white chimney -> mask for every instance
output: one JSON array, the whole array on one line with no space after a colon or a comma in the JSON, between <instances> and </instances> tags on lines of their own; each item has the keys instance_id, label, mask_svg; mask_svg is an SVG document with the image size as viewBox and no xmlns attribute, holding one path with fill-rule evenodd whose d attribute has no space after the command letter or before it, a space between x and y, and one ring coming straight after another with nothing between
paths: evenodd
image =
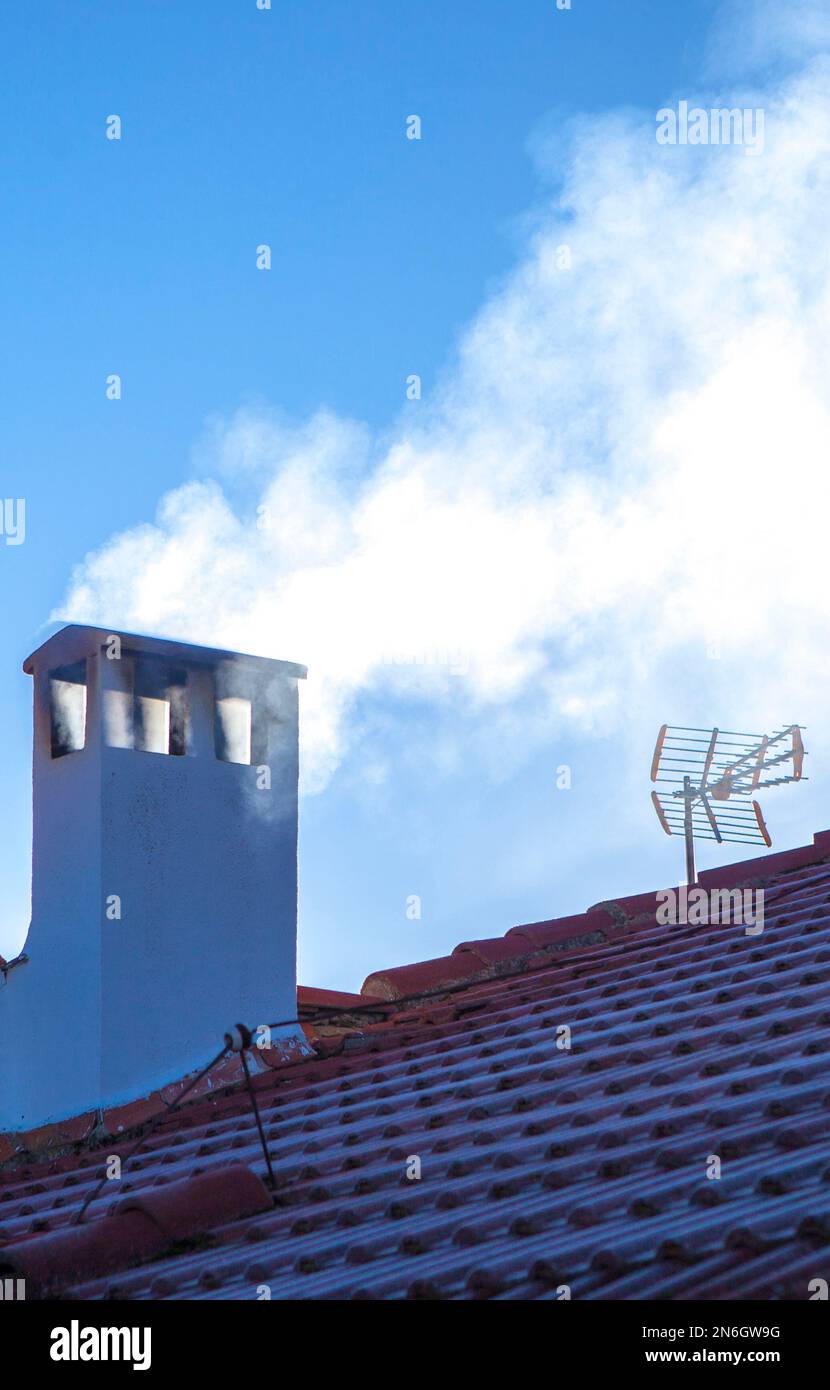
<instances>
[{"instance_id":1,"label":"white chimney","mask_svg":"<svg viewBox=\"0 0 830 1390\"><path fill-rule=\"evenodd\" d=\"M298 686L304 666L74 625L61 629L23 664L34 679L34 813L32 919L22 961L0 977L0 1130L22 1130L137 1099L204 1066L220 1049L225 1031L239 1021L252 1029L296 1018ZM306 1051L299 1024L289 1022L271 1032L273 1046Z\"/></svg>"}]
</instances>

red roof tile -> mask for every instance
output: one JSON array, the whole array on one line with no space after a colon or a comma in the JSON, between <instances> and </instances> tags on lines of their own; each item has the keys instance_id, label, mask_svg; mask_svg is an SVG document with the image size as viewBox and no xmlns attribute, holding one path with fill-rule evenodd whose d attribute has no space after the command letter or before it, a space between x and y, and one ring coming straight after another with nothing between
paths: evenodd
<instances>
[{"instance_id":1,"label":"red roof tile","mask_svg":"<svg viewBox=\"0 0 830 1390\"><path fill-rule=\"evenodd\" d=\"M558 951L580 946L586 946L608 941L616 921L611 912L603 908L597 908L580 915L514 927L507 932L506 939L525 942L533 949L543 948Z\"/></svg>"},{"instance_id":2,"label":"red roof tile","mask_svg":"<svg viewBox=\"0 0 830 1390\"><path fill-rule=\"evenodd\" d=\"M362 995L313 987L298 986L297 999L300 1014L313 1010L328 1009L336 1010L365 1007L366 1001Z\"/></svg>"},{"instance_id":3,"label":"red roof tile","mask_svg":"<svg viewBox=\"0 0 830 1390\"><path fill-rule=\"evenodd\" d=\"M439 992L487 975L487 966L479 957L460 953L407 966L397 967L371 974L364 982L361 992L366 996L383 1000L402 1000L412 996Z\"/></svg>"},{"instance_id":4,"label":"red roof tile","mask_svg":"<svg viewBox=\"0 0 830 1390\"><path fill-rule=\"evenodd\" d=\"M312 1032L325 1024L331 1035L315 1043L320 1056L256 1074L257 1097L278 1183L273 1197L262 1188L265 1166L248 1097L231 1073L197 1100L163 1116L118 1183L109 1183L79 1228L67 1223L100 1179L107 1154L126 1151L124 1140L62 1134L60 1151L36 1158L18 1154L0 1169L0 1271L25 1270L34 1285L82 1297L255 1298L266 1283L273 1297L554 1298L565 1283L575 1298L807 1298L809 1281L830 1276L830 832L809 847L702 874L702 886L764 885L765 931L749 937L736 925L660 926L653 893L599 905L585 915L518 927L493 941L464 942L448 957L370 975L361 997L304 990L299 1000ZM714 1155L721 1161L720 1179L706 1177ZM230 1158L240 1165L236 1179L227 1178Z\"/></svg>"},{"instance_id":5,"label":"red roof tile","mask_svg":"<svg viewBox=\"0 0 830 1390\"><path fill-rule=\"evenodd\" d=\"M81 1224L69 1224L54 1232L11 1244L0 1255L0 1264L8 1275L26 1278L28 1297L42 1296L89 1277L127 1268L155 1258L175 1242L191 1239L217 1226L273 1207L272 1197L256 1175L239 1163L119 1200L108 1217Z\"/></svg>"}]
</instances>

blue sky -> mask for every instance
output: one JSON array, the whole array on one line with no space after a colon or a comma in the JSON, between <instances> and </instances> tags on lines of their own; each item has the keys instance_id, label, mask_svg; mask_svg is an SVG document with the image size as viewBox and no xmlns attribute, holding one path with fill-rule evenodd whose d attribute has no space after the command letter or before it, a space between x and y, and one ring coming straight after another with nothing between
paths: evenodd
<instances>
[{"instance_id":1,"label":"blue sky","mask_svg":"<svg viewBox=\"0 0 830 1390\"><path fill-rule=\"evenodd\" d=\"M537 407L546 467L597 495L613 484L613 513L597 543L605 563L622 534L634 613L648 587L650 558L689 546L682 533L637 529L629 510L675 475L680 490L660 516L682 517L688 473L660 472L615 420L642 418L670 456L683 440L733 428L766 379L766 356L741 378L741 342L768 334L775 361L796 316L777 262L744 293L745 266L711 265L710 220L727 247L770 201L744 157L692 167L688 150L662 166L651 134L656 109L683 97L730 90L729 53L735 52L735 80L772 93L816 55L812 34L780 74L761 58L749 76L737 66L753 45L710 45L717 5L707 0L578 0L564 13L550 0L314 3L278 0L264 13L250 0L3 6L2 180L5 191L2 496L26 498L26 544L1 548L0 718L5 731L0 952L19 950L29 914L30 688L19 667L52 613L254 649L307 664L330 692L309 716L308 763L315 771L301 810L300 978L308 983L356 988L371 969L445 953L458 942L678 878L680 857L649 821L647 759L659 721L783 724L821 711L819 672L797 709L798 681L763 701L742 650L701 676L701 604L717 617L720 591L671 570L678 606L649 634L631 617L621 698L608 697L607 631L621 632L603 579L594 596L590 581L563 630L539 621L488 646L464 606L430 644L441 593L413 612L436 570L448 586L465 573L465 515L479 515L475 458L504 449ZM383 477L396 450L431 456L445 450L437 471L411 470L427 521L404 552L424 566L423 585L395 588L398 618L344 679L309 596L308 557L283 547L272 609L252 598L275 552L255 552L239 604L210 622L202 576L229 549L246 553L223 508L244 519L269 498L297 518L296 534L319 536L321 524L347 515L373 557L365 572L383 589ZM540 327L532 317L540 244L566 242L572 227L585 278ZM112 540L155 522L160 499L172 493L174 520L160 523L179 588L171 605L147 597L146 531L119 553ZM482 472L494 517L507 474L516 543L550 489L505 459L503 479L490 460ZM819 207L794 200L801 221L787 229L785 208L763 236L798 244L817 279L796 289L820 304ZM778 845L800 842L822 826L820 802L782 800L770 818ZM580 540L585 508L566 488L553 496L563 553ZM617 196L627 208L624 240L637 254L601 272L616 250L602 211ZM636 373L656 276L663 356ZM780 413L816 387L794 343ZM218 492L195 493L201 544L181 524L181 486L209 480ZM313 556L315 572L352 574L350 543ZM545 353L531 353L537 328L569 367L545 381ZM673 213L685 205L698 219L698 241L685 247ZM441 666L448 649L470 655L476 677ZM538 603L532 567L509 609ZM511 368L515 333L541 369ZM602 308L628 295L610 342ZM768 284L782 321L757 317ZM403 670L377 658L391 647L411 654ZM652 208L653 226L632 230L632 208ZM105 377L121 374L123 399L106 400ZM405 401L408 374L422 376L422 400ZM104 139L110 113L123 119L122 141ZM271 272L256 270L255 248L272 246ZM700 322L678 298L699 287ZM404 138L409 114L421 115L422 140ZM724 469L715 461L700 486L719 488ZM796 167L800 190L812 187L809 157ZM725 340L736 346L732 362L711 360ZM405 915L410 894L422 898L420 921ZM555 787L560 765L572 769L571 790ZM791 660L815 643L801 628ZM770 647L777 627L745 635ZM483 513L476 556L491 533ZM666 640L688 626L692 645ZM593 629L594 602L608 628ZM359 647L360 607L350 613Z\"/></svg>"}]
</instances>

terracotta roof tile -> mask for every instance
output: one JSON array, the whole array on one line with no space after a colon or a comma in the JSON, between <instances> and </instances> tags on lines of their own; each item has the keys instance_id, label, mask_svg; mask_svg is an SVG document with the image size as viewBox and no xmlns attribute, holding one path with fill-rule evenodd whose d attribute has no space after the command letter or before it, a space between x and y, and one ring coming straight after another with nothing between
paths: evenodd
<instances>
[{"instance_id":1,"label":"terracotta roof tile","mask_svg":"<svg viewBox=\"0 0 830 1390\"><path fill-rule=\"evenodd\" d=\"M256 1074L257 1097L277 1180L273 1195L264 1189L265 1166L252 1110L233 1070L193 1102L163 1117L121 1179L89 1207L83 1227L71 1226L72 1216L100 1179L107 1154L127 1151L126 1141L89 1134L88 1117L43 1139L54 1147L39 1157L17 1152L0 1170L0 1269L25 1270L35 1287L86 1297L254 1299L264 1283L274 1298L559 1298L564 1284L575 1298L807 1298L810 1281L830 1274L830 934L830 831L811 846L702 875L702 886L764 884L765 931L754 938L733 924L663 927L654 920L655 893L617 899L579 916L516 927L498 939L463 943L448 957L373 973L360 996L304 989L299 1000L312 1032L347 1019L338 1035L315 1039L316 1057ZM135 1127L147 1119L140 1108L128 1117ZM721 1177L706 1176L717 1158Z\"/></svg>"}]
</instances>

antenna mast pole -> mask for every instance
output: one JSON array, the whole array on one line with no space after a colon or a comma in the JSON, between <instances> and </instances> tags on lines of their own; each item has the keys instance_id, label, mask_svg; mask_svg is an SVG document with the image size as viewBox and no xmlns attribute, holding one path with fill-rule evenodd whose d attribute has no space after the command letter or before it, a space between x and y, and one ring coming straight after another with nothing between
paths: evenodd
<instances>
[{"instance_id":1,"label":"antenna mast pole","mask_svg":"<svg viewBox=\"0 0 830 1390\"><path fill-rule=\"evenodd\" d=\"M684 827L686 858L686 876L688 885L693 886L696 882L696 873L692 814L693 795L690 776L684 776Z\"/></svg>"}]
</instances>

